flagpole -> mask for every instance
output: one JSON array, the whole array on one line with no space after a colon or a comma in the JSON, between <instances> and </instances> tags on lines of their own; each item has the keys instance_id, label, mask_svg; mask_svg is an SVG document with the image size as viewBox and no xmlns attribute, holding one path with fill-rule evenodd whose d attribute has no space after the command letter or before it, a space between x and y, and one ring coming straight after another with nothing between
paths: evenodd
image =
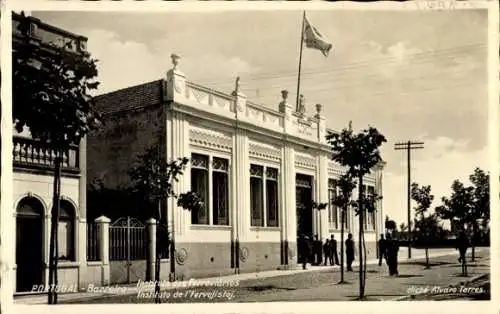
<instances>
[{"instance_id":1,"label":"flagpole","mask_svg":"<svg viewBox=\"0 0 500 314\"><path fill-rule=\"evenodd\" d=\"M300 51L299 57L298 76L297 88L296 103L296 110L294 111L298 112L299 108L300 85L301 71L302 54L303 46L305 18L305 9L303 12L303 18L301 32Z\"/></svg>"}]
</instances>

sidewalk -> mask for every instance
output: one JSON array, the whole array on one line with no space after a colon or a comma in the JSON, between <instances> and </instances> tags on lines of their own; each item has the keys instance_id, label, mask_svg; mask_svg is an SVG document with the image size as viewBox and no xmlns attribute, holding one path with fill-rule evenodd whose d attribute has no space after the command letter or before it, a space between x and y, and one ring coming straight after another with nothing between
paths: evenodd
<instances>
[{"instance_id":1,"label":"sidewalk","mask_svg":"<svg viewBox=\"0 0 500 314\"><path fill-rule=\"evenodd\" d=\"M340 268L339 266L308 266L307 270L303 270L300 264L295 269L266 271L255 273L247 273L216 277L195 279L189 279L195 282L200 281L206 282L223 281L233 282L237 281L241 282L251 280L293 275L298 273L317 272L329 271ZM117 295L135 295L140 291L136 283L129 285L112 285L110 289L106 292L92 292L84 291L76 293L59 294L58 298L60 302L76 301L83 302L86 300ZM47 304L47 294L38 295L30 295L14 296L14 304ZM401 248L399 255L399 263L402 264L415 261L420 259L425 258L425 250L421 249L412 249L412 257L411 261L407 257L407 248ZM434 258L453 254L457 254L455 249L430 249L429 254L430 258ZM169 290L173 290L179 287L175 284L171 285L167 282L167 286L162 287L162 291ZM144 286L140 288L141 292L154 291L154 286L146 287ZM378 263L378 260L367 260L367 265L374 265ZM355 261L352 266L359 266L359 262ZM185 282L178 282L181 286Z\"/></svg>"}]
</instances>

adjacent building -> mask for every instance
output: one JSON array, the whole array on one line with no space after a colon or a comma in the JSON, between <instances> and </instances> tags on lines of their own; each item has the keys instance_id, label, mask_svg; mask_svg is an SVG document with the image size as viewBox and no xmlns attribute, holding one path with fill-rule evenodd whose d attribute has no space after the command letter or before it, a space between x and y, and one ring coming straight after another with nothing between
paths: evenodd
<instances>
[{"instance_id":1,"label":"adjacent building","mask_svg":"<svg viewBox=\"0 0 500 314\"><path fill-rule=\"evenodd\" d=\"M99 131L89 135L87 149L88 180L98 179L108 188L120 188L131 186L128 171L138 156L149 147L158 147L168 160L189 156L190 162L184 174L175 185L175 192L195 191L203 198L205 207L198 211L188 211L178 207L174 199L167 200L163 209L175 242L175 273L178 278L187 278L292 267L298 262L297 238L301 233L312 237L318 235L323 241L333 235L340 241L340 210L331 204L324 210L312 209L311 202L326 203L338 192L336 181L345 170L330 159L330 148L324 136L330 131L318 103L314 116L308 116L305 111L305 100L303 96L296 112L288 100L288 92L282 90L282 101L273 108L253 103L241 92L239 77L232 94L225 94L191 82L180 69L178 56L172 55L173 68L167 72L165 78L98 96L96 102L105 123ZM375 257L378 234L383 232L383 208L379 200L376 213L367 214L364 225L368 257ZM379 165L365 179L365 193L382 194L383 165ZM346 233L356 234L360 227L354 213L350 209L345 222Z\"/></svg>"},{"instance_id":2,"label":"adjacent building","mask_svg":"<svg viewBox=\"0 0 500 314\"><path fill-rule=\"evenodd\" d=\"M15 227L11 229L15 234L15 245L11 246L15 262L12 269L12 279L16 292L31 292L34 288L44 290L43 285L48 283L49 247L54 169L54 151L46 144L32 139L28 130L20 134L13 130L13 192ZM61 190L61 209L58 235L59 247L59 282L64 285L81 285L88 269L86 251L86 208L85 204L86 190L85 162L86 152L84 142L65 151L62 167ZM28 36L31 44L41 46L43 53L52 54L56 52L54 45L61 47L71 41L71 47L67 46L68 52L80 55L85 54L87 38L73 34L44 23L33 17L28 17L29 29L25 34L18 29L22 17L14 12L12 29L13 33L12 42L14 51L18 48L21 40Z\"/></svg>"}]
</instances>

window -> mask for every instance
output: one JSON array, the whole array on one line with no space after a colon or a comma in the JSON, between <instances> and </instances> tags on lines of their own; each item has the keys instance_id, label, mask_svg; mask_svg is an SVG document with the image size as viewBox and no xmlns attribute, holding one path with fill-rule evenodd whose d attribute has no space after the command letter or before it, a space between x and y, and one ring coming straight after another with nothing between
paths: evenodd
<instances>
[{"instance_id":1,"label":"window","mask_svg":"<svg viewBox=\"0 0 500 314\"><path fill-rule=\"evenodd\" d=\"M266 168L266 190L267 208L266 206L267 212L267 227L278 227L278 170L273 168Z\"/></svg>"},{"instance_id":2,"label":"window","mask_svg":"<svg viewBox=\"0 0 500 314\"><path fill-rule=\"evenodd\" d=\"M229 225L228 208L228 160L220 158L214 157L213 160L212 185L213 197L213 225Z\"/></svg>"},{"instance_id":3,"label":"window","mask_svg":"<svg viewBox=\"0 0 500 314\"><path fill-rule=\"evenodd\" d=\"M59 254L58 259L62 260L71 261L75 261L74 246L74 235L75 211L73 207L69 202L65 201L61 201L58 228L58 252Z\"/></svg>"},{"instance_id":4,"label":"window","mask_svg":"<svg viewBox=\"0 0 500 314\"><path fill-rule=\"evenodd\" d=\"M367 225L369 230L375 230L376 220L376 212L374 211L370 213L369 212L367 220ZM369 186L368 189L367 194L370 198L374 196L375 194L375 190L373 186ZM375 204L375 209L377 208L376 205L378 204Z\"/></svg>"},{"instance_id":5,"label":"window","mask_svg":"<svg viewBox=\"0 0 500 314\"><path fill-rule=\"evenodd\" d=\"M278 212L279 208L278 203L278 170L274 168L265 167L257 165L250 165L250 194L251 216L251 226L262 227L277 227L279 224L279 217Z\"/></svg>"},{"instance_id":6,"label":"window","mask_svg":"<svg viewBox=\"0 0 500 314\"><path fill-rule=\"evenodd\" d=\"M191 211L191 224L209 224L208 217L208 207L209 201L208 188L209 184L208 179L208 168L209 160L207 156L200 155L196 154L192 154L191 163L191 190L199 195L203 203L202 209L196 210Z\"/></svg>"},{"instance_id":7,"label":"window","mask_svg":"<svg viewBox=\"0 0 500 314\"><path fill-rule=\"evenodd\" d=\"M335 198L336 198L337 194L337 181L333 179L329 179L328 182L328 201L329 199L328 205L329 203L328 210L328 215L329 229L338 229L339 225L339 217L340 219L338 207L332 203Z\"/></svg>"},{"instance_id":8,"label":"window","mask_svg":"<svg viewBox=\"0 0 500 314\"><path fill-rule=\"evenodd\" d=\"M251 208L251 226L264 226L264 222L263 217L264 217L263 194L263 166L251 165L250 170Z\"/></svg>"},{"instance_id":9,"label":"window","mask_svg":"<svg viewBox=\"0 0 500 314\"><path fill-rule=\"evenodd\" d=\"M366 207L363 207L363 214L362 212L363 218L363 230L367 230L367 211ZM362 193L364 199L365 201L367 196L366 193L366 185L362 185L361 193Z\"/></svg>"}]
</instances>

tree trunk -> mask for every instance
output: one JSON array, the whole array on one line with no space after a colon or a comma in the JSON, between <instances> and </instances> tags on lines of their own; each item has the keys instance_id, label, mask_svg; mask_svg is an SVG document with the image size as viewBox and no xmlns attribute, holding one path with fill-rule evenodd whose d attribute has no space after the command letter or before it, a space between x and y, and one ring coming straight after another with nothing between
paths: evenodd
<instances>
[{"instance_id":1,"label":"tree trunk","mask_svg":"<svg viewBox=\"0 0 500 314\"><path fill-rule=\"evenodd\" d=\"M344 229L345 211L345 207L341 212L341 241L340 245L341 249L340 253L341 273L341 278L339 283L344 283Z\"/></svg>"},{"instance_id":2,"label":"tree trunk","mask_svg":"<svg viewBox=\"0 0 500 314\"><path fill-rule=\"evenodd\" d=\"M363 253L362 249L363 229L363 192L362 186L363 182L363 179L361 175L359 177L359 191L358 204L359 226L359 237L358 241L359 253L359 298L361 301L364 297L364 292L363 269Z\"/></svg>"},{"instance_id":3,"label":"tree trunk","mask_svg":"<svg viewBox=\"0 0 500 314\"><path fill-rule=\"evenodd\" d=\"M61 173L61 164L62 154L57 149L55 160L54 159L55 167L53 189L53 204L51 212L51 227L50 238L49 261L49 281L48 304L57 304L57 295L56 288L58 284L57 268L58 258L58 226L60 206L60 195Z\"/></svg>"},{"instance_id":4,"label":"tree trunk","mask_svg":"<svg viewBox=\"0 0 500 314\"><path fill-rule=\"evenodd\" d=\"M471 261L474 262L475 258L475 247L476 229L476 224L474 221L472 229L471 250L472 250L471 257Z\"/></svg>"},{"instance_id":5,"label":"tree trunk","mask_svg":"<svg viewBox=\"0 0 500 314\"><path fill-rule=\"evenodd\" d=\"M427 245L425 249L426 261L426 267L427 269L430 268L429 261L428 249Z\"/></svg>"},{"instance_id":6,"label":"tree trunk","mask_svg":"<svg viewBox=\"0 0 500 314\"><path fill-rule=\"evenodd\" d=\"M158 205L158 213L156 223L156 242L155 275L155 303L161 303L160 294L160 278L161 256L161 247L160 240L161 238L160 233L161 221L161 203L159 200Z\"/></svg>"}]
</instances>

